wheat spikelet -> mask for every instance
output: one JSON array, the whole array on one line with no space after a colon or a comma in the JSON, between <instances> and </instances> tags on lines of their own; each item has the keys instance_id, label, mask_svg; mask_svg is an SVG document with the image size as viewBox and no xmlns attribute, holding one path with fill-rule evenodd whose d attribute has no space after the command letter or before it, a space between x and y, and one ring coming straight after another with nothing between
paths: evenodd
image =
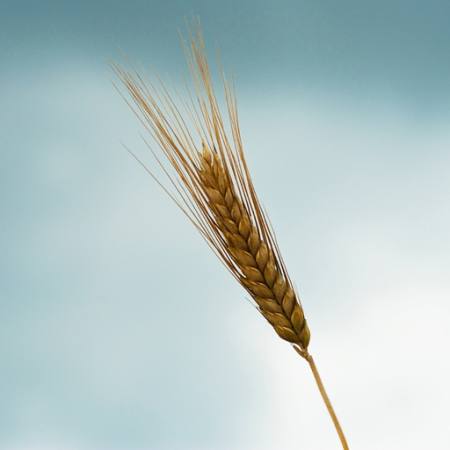
<instances>
[{"instance_id":1,"label":"wheat spikelet","mask_svg":"<svg viewBox=\"0 0 450 450\"><path fill-rule=\"evenodd\" d=\"M200 174L205 192L210 202L210 206L216 223L216 232L223 236L227 250L236 265L236 273L241 283L251 295L257 304L262 314L273 327L280 337L292 343L299 344L304 350L308 346L310 334L302 309L297 300L296 294L288 278L284 275L276 254L270 244L264 241L259 234L256 226L252 223L244 206L237 196L226 171L218 156L205 145L203 145Z\"/></svg>"},{"instance_id":2,"label":"wheat spikelet","mask_svg":"<svg viewBox=\"0 0 450 450\"><path fill-rule=\"evenodd\" d=\"M278 336L306 351L309 343L310 333L298 297L288 276L273 233L257 198L249 172L242 147L234 92L225 80L224 85L232 138L230 138L214 92L202 38L199 33L191 42L189 60L196 88L197 106L192 103L187 108L187 119L182 115L179 108L163 86L158 90L135 73L126 72L119 67L115 68L133 101L135 111L157 142L174 170L174 175L169 175L179 198L172 196L191 220L226 266L252 297L261 313L273 327ZM198 136L193 137L187 122L189 118Z\"/></svg>"}]
</instances>

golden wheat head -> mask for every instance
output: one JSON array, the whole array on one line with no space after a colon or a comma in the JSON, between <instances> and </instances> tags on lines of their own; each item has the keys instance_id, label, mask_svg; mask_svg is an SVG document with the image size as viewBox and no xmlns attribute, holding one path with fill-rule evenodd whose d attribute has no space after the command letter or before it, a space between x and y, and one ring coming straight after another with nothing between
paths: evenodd
<instances>
[{"instance_id":1,"label":"golden wheat head","mask_svg":"<svg viewBox=\"0 0 450 450\"><path fill-rule=\"evenodd\" d=\"M214 90L201 34L198 30L186 48L196 94L187 101L175 101L162 84L157 88L138 74L115 66L116 71L131 98L131 105L143 124L151 134L170 165L167 169L155 153L157 160L170 180L174 192L166 191L177 203L232 274L248 292L262 314L281 338L297 346L300 352L307 355L310 333L302 308L281 256L273 231L257 197L243 150L234 91L223 76L223 81L228 121L222 114Z\"/></svg>"}]
</instances>

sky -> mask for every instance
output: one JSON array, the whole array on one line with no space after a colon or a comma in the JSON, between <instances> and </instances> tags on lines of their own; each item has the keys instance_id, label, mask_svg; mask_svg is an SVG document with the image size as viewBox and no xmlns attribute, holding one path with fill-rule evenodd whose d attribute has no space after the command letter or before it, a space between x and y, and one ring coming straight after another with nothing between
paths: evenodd
<instances>
[{"instance_id":1,"label":"sky","mask_svg":"<svg viewBox=\"0 0 450 450\"><path fill-rule=\"evenodd\" d=\"M130 61L177 89L187 73L178 35L190 17L199 15L212 62L219 52L222 65L235 79L244 143L257 190L271 218L291 277L297 286L312 331L311 348L353 450L450 449L448 418L450 364L448 360L450 272L450 125L450 4L443 1L248 1L13 1L0 0L0 210L0 450L322 450L340 447L306 364L290 349L256 313L243 292L180 213L124 149L123 143L152 164L141 138L143 131L114 87L110 61Z\"/></svg>"}]
</instances>

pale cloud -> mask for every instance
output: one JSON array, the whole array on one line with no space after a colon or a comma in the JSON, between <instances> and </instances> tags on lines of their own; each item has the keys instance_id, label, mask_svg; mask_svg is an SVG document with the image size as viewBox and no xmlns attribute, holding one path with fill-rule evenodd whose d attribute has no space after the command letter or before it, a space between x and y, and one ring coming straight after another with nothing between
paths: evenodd
<instances>
[{"instance_id":1,"label":"pale cloud","mask_svg":"<svg viewBox=\"0 0 450 450\"><path fill-rule=\"evenodd\" d=\"M3 404L0 446L6 450L122 450L129 449L174 450L274 450L338 448L335 435L306 365L285 343L278 341L179 212L163 196L143 171L121 150L120 139L139 150L138 127L108 84L107 75L80 70L49 84L42 81L33 92L38 102L55 100L30 128L21 153L10 154L12 168L32 160L23 177L7 179L8 189L31 208L10 210L7 249L12 250L4 309L9 321L1 328L2 369L8 376ZM291 272L298 285L313 332L311 348L351 442L356 449L445 449L450 445L446 409L450 368L447 358L449 303L448 260L450 215L446 203L450 189L448 170L450 136L441 122L421 126L400 107L381 100L370 107L348 99L340 111L339 102L303 95L259 98L240 92L242 126L258 188L272 218ZM71 133L41 134L42 128L68 120L57 116L66 104ZM18 133L20 127L11 123L10 134Z\"/></svg>"}]
</instances>

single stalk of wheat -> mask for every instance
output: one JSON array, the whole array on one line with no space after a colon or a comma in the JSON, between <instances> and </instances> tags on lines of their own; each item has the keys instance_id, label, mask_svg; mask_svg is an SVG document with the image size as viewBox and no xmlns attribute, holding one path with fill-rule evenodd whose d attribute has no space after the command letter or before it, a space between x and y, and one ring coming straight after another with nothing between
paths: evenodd
<instances>
[{"instance_id":1,"label":"single stalk of wheat","mask_svg":"<svg viewBox=\"0 0 450 450\"><path fill-rule=\"evenodd\" d=\"M323 385L313 359L308 350L310 332L297 294L289 277L272 229L255 192L243 149L234 90L223 76L224 90L228 115L227 126L215 95L201 32L198 28L185 48L195 88L195 97L190 96L186 103L181 100L177 103L162 84L157 88L137 73L113 66L132 100L127 102L153 137L169 164L167 169L155 153L157 161L169 179L173 189L164 189L183 211L231 273L253 299L259 311L273 328L279 337L291 344L298 354L308 362L344 449L349 448L338 420Z\"/></svg>"}]
</instances>

